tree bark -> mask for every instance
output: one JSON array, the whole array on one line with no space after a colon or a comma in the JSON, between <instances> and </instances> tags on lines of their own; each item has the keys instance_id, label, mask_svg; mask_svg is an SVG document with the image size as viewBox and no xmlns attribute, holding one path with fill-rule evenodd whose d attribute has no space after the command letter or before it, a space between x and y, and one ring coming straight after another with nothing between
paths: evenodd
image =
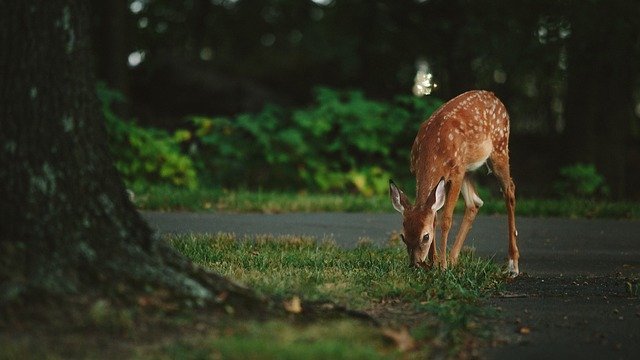
<instances>
[{"instance_id":1,"label":"tree bark","mask_svg":"<svg viewBox=\"0 0 640 360\"><path fill-rule=\"evenodd\" d=\"M213 273L199 269L173 251L168 245L156 239L128 199L124 186L112 163L107 144L104 122L97 102L89 43L88 12L84 0L34 0L8 1L0 0L0 23L4 24L0 37L0 66L4 73L0 88L0 168L0 214L2 221L0 236L0 304L47 295L96 294L100 296L116 296L134 301L141 293L154 294L166 300L202 304L225 303L262 309L269 304L252 292Z\"/></svg>"}]
</instances>

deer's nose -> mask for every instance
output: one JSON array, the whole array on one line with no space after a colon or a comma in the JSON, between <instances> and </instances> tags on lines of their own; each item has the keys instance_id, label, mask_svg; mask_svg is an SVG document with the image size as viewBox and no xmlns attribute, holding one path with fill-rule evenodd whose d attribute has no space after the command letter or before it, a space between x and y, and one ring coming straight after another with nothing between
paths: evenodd
<instances>
[{"instance_id":1,"label":"deer's nose","mask_svg":"<svg viewBox=\"0 0 640 360\"><path fill-rule=\"evenodd\" d=\"M417 260L413 261L410 261L409 266L409 267L414 268L422 268L428 270L430 267L429 263L426 262L428 261L422 261Z\"/></svg>"}]
</instances>

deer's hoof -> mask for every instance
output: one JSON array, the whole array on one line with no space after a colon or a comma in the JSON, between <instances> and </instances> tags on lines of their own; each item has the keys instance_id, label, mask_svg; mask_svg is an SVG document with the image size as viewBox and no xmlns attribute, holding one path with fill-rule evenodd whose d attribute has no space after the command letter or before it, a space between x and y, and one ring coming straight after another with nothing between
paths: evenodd
<instances>
[{"instance_id":1,"label":"deer's hoof","mask_svg":"<svg viewBox=\"0 0 640 360\"><path fill-rule=\"evenodd\" d=\"M510 278L514 278L518 276L519 274L518 264L518 260L509 259L507 271Z\"/></svg>"}]
</instances>

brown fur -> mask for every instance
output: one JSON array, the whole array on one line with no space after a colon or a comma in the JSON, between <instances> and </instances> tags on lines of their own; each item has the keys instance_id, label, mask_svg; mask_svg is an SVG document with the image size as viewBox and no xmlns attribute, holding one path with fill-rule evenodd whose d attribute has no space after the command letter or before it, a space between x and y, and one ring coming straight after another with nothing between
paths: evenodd
<instances>
[{"instance_id":1,"label":"brown fur","mask_svg":"<svg viewBox=\"0 0 640 360\"><path fill-rule=\"evenodd\" d=\"M461 247L482 202L477 195L469 178L465 176L466 172L477 168L490 159L503 190L509 218L509 258L517 275L519 254L516 243L515 218L515 187L509 173L508 139L509 135L509 117L505 107L493 93L485 91L471 91L462 94L446 103L421 125L411 149L411 170L416 176L416 202L414 207L400 190L401 198L404 203L403 219L404 235L411 262L418 265L425 260L427 255L433 256L429 249L435 252L434 239L435 212L432 208L435 188L439 181L443 180L448 186L441 222L441 236L439 260L441 267L447 267L446 248L448 233L451 226L453 209L462 188L467 206L461 227L451 253L451 262L456 263ZM424 241L424 234L429 234L429 243Z\"/></svg>"}]
</instances>

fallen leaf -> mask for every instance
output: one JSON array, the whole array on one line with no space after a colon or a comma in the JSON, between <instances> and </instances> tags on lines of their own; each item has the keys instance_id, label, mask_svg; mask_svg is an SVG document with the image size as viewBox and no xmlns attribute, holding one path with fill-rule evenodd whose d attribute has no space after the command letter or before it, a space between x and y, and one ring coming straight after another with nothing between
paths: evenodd
<instances>
[{"instance_id":1,"label":"fallen leaf","mask_svg":"<svg viewBox=\"0 0 640 360\"><path fill-rule=\"evenodd\" d=\"M525 335L527 335L531 333L531 329L530 328L526 326L521 326L523 327L519 327L518 332L519 333Z\"/></svg>"},{"instance_id":2,"label":"fallen leaf","mask_svg":"<svg viewBox=\"0 0 640 360\"><path fill-rule=\"evenodd\" d=\"M298 314L302 312L301 300L298 296L294 296L289 300L287 300L283 301L283 305L286 311L290 312L291 313Z\"/></svg>"},{"instance_id":3,"label":"fallen leaf","mask_svg":"<svg viewBox=\"0 0 640 360\"><path fill-rule=\"evenodd\" d=\"M502 292L498 294L498 297L503 298L525 298L529 296L527 294L517 293L506 292Z\"/></svg>"},{"instance_id":4,"label":"fallen leaf","mask_svg":"<svg viewBox=\"0 0 640 360\"><path fill-rule=\"evenodd\" d=\"M383 335L395 343L399 351L404 352L411 350L415 348L416 344L414 340L405 326L399 330L390 329L388 328L383 330Z\"/></svg>"},{"instance_id":5,"label":"fallen leaf","mask_svg":"<svg viewBox=\"0 0 640 360\"><path fill-rule=\"evenodd\" d=\"M144 307L148 306L152 304L152 301L150 297L146 296L139 296L137 300L139 306Z\"/></svg>"},{"instance_id":6,"label":"fallen leaf","mask_svg":"<svg viewBox=\"0 0 640 360\"><path fill-rule=\"evenodd\" d=\"M223 291L217 295L215 299L215 300L217 303L221 303L225 302L228 297L229 293L227 291Z\"/></svg>"},{"instance_id":7,"label":"fallen leaf","mask_svg":"<svg viewBox=\"0 0 640 360\"><path fill-rule=\"evenodd\" d=\"M335 305L331 303L326 303L321 305L321 309L325 311L331 311L335 309Z\"/></svg>"}]
</instances>

